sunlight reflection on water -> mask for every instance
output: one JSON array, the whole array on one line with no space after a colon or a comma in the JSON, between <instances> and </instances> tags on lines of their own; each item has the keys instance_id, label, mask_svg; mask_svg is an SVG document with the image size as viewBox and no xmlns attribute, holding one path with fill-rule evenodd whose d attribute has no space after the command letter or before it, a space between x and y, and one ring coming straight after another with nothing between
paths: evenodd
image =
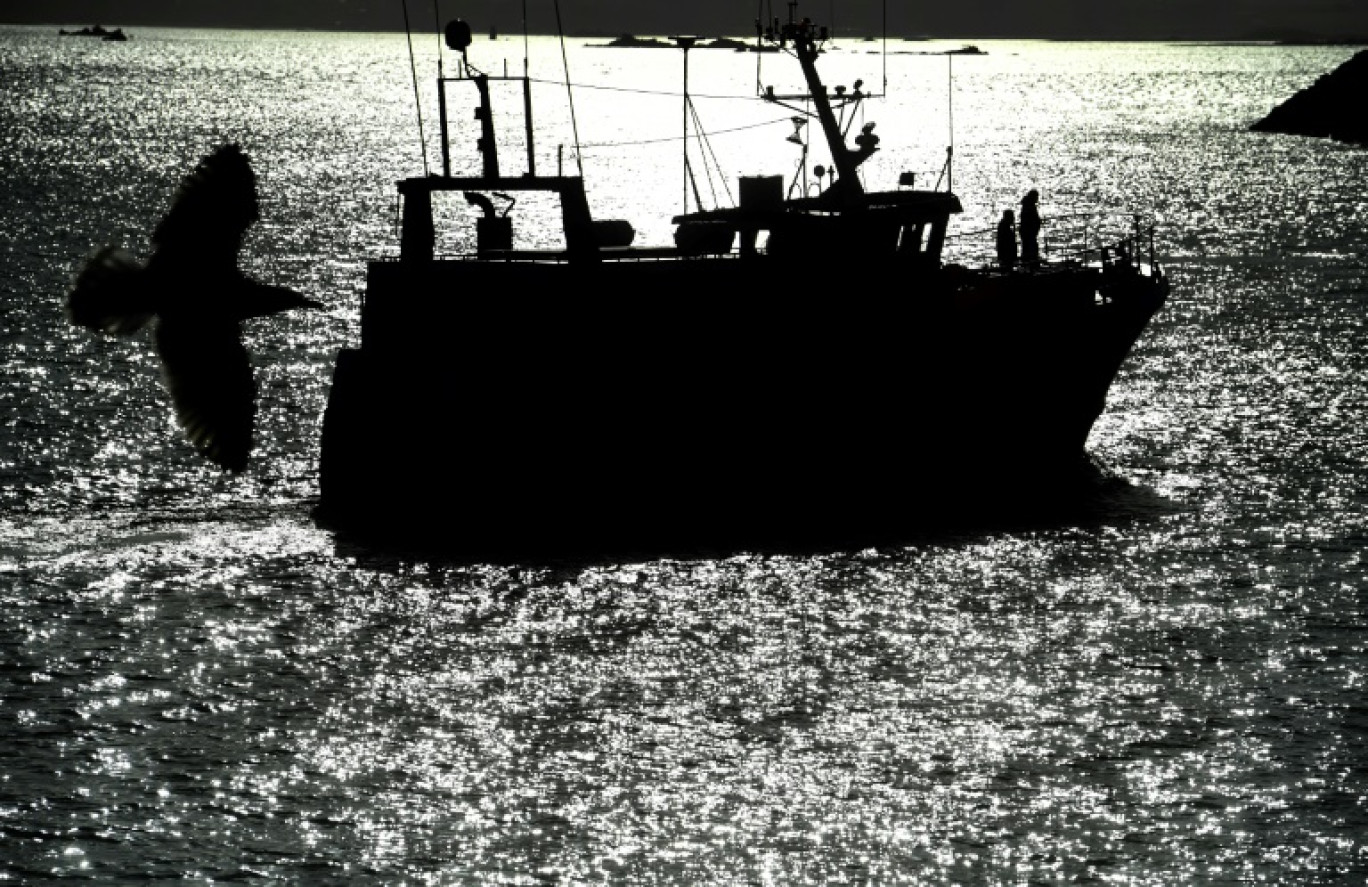
<instances>
[{"instance_id":1,"label":"sunlight reflection on water","mask_svg":"<svg viewBox=\"0 0 1368 887\"><path fill-rule=\"evenodd\" d=\"M1095 203L1116 214L1155 204L1175 294L1118 378L1092 449L1128 479L1100 520L943 535L898 549L831 556L489 567L348 547L312 524L317 431L336 349L354 343L365 259L392 249L393 181L422 170L402 36L148 31L120 47L62 43L35 29L0 29L6 50L2 180L22 209L6 220L18 268L3 284L24 322L3 332L0 547L1 706L12 739L0 756L0 876L299 880L338 883L927 884L1336 882L1363 875L1363 646L1364 259L1364 153L1308 140L1248 136L1243 125L1347 55L1345 48L995 43L985 57L955 60L956 180L972 230L1039 184L1056 219ZM324 298L325 311L248 327L263 393L259 466L242 478L223 478L194 460L173 431L146 341L95 341L70 329L55 308L79 260L105 236L141 252L180 175L215 141L242 139L259 173L263 218L243 250L250 273ZM570 46L572 65L595 84L640 89L586 91L579 106L595 212L634 221L643 242L666 240L681 195L676 144L650 145L639 162L611 143L675 134L679 56ZM933 179L946 146L945 58L891 56L890 101L872 108L885 148L867 165L871 182L909 168ZM753 119L754 58L724 54L696 67L703 120L719 129ZM537 45L540 164L553 170L570 121L557 107L559 46ZM777 127L722 138L733 174L774 155L792 128L780 113ZM878 82L875 55L831 53L835 80Z\"/></svg>"}]
</instances>

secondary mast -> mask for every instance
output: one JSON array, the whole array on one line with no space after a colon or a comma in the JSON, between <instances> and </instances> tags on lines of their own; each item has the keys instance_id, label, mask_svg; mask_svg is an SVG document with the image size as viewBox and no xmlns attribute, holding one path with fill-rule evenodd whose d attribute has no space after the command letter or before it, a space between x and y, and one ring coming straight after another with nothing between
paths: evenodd
<instances>
[{"instance_id":1,"label":"secondary mast","mask_svg":"<svg viewBox=\"0 0 1368 887\"><path fill-rule=\"evenodd\" d=\"M757 30L761 39L784 48L791 45L802 70L808 90L807 98L812 102L831 154L837 177L834 187L845 200L857 202L865 193L856 173L857 167L878 150L879 137L873 134L874 122L866 123L855 140L857 147L853 149L847 147L825 86L816 70L816 61L821 51L819 47L831 37L826 27L817 28L809 18L797 19L797 0L788 0L789 21L781 26L776 18L767 29L757 21ZM770 86L763 96L768 101L799 98L794 96L776 96ZM861 81L856 81L852 101L859 102L864 98Z\"/></svg>"}]
</instances>

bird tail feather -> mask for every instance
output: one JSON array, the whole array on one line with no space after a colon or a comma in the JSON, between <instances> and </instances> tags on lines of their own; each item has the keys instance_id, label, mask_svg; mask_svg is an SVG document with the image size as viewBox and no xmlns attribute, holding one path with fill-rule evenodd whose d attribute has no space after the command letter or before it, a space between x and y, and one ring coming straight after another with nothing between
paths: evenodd
<instances>
[{"instance_id":1,"label":"bird tail feather","mask_svg":"<svg viewBox=\"0 0 1368 887\"><path fill-rule=\"evenodd\" d=\"M151 291L144 280L144 265L129 252L119 247L105 246L94 253L80 270L66 299L65 312L72 324L115 335L131 335L145 326L155 314Z\"/></svg>"}]
</instances>

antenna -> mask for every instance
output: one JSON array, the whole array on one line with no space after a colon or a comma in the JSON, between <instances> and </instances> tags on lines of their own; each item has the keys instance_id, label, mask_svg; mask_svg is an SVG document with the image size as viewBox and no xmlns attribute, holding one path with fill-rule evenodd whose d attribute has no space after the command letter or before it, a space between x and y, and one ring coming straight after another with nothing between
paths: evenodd
<instances>
[{"instance_id":1,"label":"antenna","mask_svg":"<svg viewBox=\"0 0 1368 887\"><path fill-rule=\"evenodd\" d=\"M947 94L948 132L949 143L947 149L947 190L953 194L953 160L954 138L953 103L954 92L953 87L953 54L947 54L948 65L947 69L948 75Z\"/></svg>"},{"instance_id":2,"label":"antenna","mask_svg":"<svg viewBox=\"0 0 1368 887\"><path fill-rule=\"evenodd\" d=\"M535 176L536 172L535 161L535 153L532 146L532 90L530 72L530 50L527 23L527 1L523 0L521 6L524 52L523 60L524 114L528 136L527 140L528 174Z\"/></svg>"},{"instance_id":3,"label":"antenna","mask_svg":"<svg viewBox=\"0 0 1368 887\"><path fill-rule=\"evenodd\" d=\"M423 124L420 95L416 71L416 61L414 55L412 36L407 7L407 0L401 0L405 25L405 29L409 50L415 98L415 107L417 116L424 171L424 176L429 175L429 168Z\"/></svg>"}]
</instances>

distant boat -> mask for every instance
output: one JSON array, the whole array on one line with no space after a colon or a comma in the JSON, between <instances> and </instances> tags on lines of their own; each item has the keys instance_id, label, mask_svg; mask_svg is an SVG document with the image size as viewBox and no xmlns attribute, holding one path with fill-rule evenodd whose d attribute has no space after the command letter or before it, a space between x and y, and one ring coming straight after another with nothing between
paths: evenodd
<instances>
[{"instance_id":1,"label":"distant boat","mask_svg":"<svg viewBox=\"0 0 1368 887\"><path fill-rule=\"evenodd\" d=\"M121 42L130 39L121 28L107 29L98 24L93 26L84 27L78 30L59 29L58 36L92 37L114 42Z\"/></svg>"},{"instance_id":2,"label":"distant boat","mask_svg":"<svg viewBox=\"0 0 1368 887\"><path fill-rule=\"evenodd\" d=\"M987 52L974 45L967 44L959 48L948 50L930 50L908 51L903 54L929 56L934 55L938 56L945 55L951 56L962 55L967 55L974 56L987 54ZM921 42L919 41L912 41L909 37L909 42Z\"/></svg>"},{"instance_id":3,"label":"distant boat","mask_svg":"<svg viewBox=\"0 0 1368 887\"><path fill-rule=\"evenodd\" d=\"M865 546L895 541L912 527L989 512L994 498L1052 501L1088 473L1086 441L1116 374L1170 291L1154 255L1154 232L1136 217L1067 253L1056 249L1029 267L947 260L942 253L961 200L948 187L917 188L906 172L892 190L866 190L857 169L880 148L870 122L848 144L841 120L862 119L863 83L827 90L816 71L828 33L796 15L791 2L789 21L764 26L759 38L796 58L808 87L799 95L762 92L761 104L791 111L806 170L805 126L824 142L832 164L813 167L811 187L786 189L782 174L741 177L737 205L676 214L672 245L636 245L629 221L593 219L582 176L502 170L489 100L491 77L467 65L437 86L466 81L479 91L480 175L452 176L445 142L442 172L402 180L399 257L368 262L359 347L339 351L321 430L319 522L351 536L440 546L445 553L468 558L598 557ZM523 192L560 201L560 229L535 232L551 249L514 246L515 205ZM463 255L439 255L433 206L446 195L461 195L475 209L472 230L440 241L470 244ZM446 45L466 56L470 27L454 21Z\"/></svg>"}]
</instances>

